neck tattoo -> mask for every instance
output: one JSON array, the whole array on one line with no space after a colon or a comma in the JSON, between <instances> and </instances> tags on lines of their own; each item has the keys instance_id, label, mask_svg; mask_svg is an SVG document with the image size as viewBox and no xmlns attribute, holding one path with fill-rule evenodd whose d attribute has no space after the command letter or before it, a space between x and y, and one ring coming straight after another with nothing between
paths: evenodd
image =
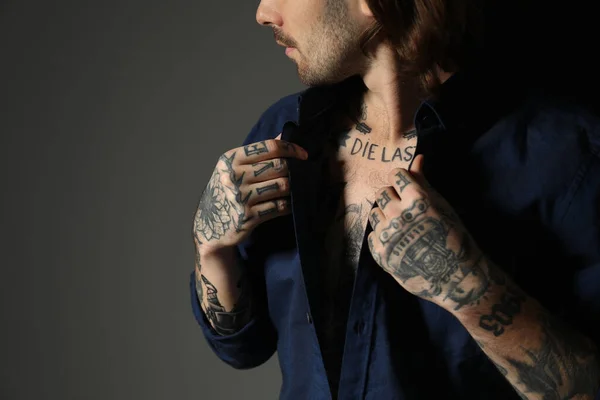
<instances>
[{"instance_id":1,"label":"neck tattoo","mask_svg":"<svg viewBox=\"0 0 600 400\"><path fill-rule=\"evenodd\" d=\"M373 143L366 137L355 137L354 140L349 142L352 139L350 133L353 131L348 131L340 134L338 146L348 148L353 156L357 155L368 160L386 162L390 162L403 161L408 162L413 159L416 146L394 147L383 146ZM365 136L372 132L372 128L366 123L367 115L367 106L364 102L361 107L359 118L359 122L356 123L355 128L357 131ZM412 129L402 134L403 138L409 140L417 137L417 129Z\"/></svg>"}]
</instances>

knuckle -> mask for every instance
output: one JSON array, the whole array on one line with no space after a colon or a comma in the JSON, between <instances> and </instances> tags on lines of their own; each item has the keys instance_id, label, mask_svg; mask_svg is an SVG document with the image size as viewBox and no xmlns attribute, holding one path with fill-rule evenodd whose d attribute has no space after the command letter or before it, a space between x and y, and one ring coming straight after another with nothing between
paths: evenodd
<instances>
[{"instance_id":1,"label":"knuckle","mask_svg":"<svg viewBox=\"0 0 600 400\"><path fill-rule=\"evenodd\" d=\"M283 158L279 158L275 160L275 170L277 171L281 171L287 169L287 161Z\"/></svg>"},{"instance_id":2,"label":"knuckle","mask_svg":"<svg viewBox=\"0 0 600 400\"><path fill-rule=\"evenodd\" d=\"M276 202L277 207L278 211L282 212L288 209L288 200L286 199L278 199Z\"/></svg>"},{"instance_id":3,"label":"knuckle","mask_svg":"<svg viewBox=\"0 0 600 400\"><path fill-rule=\"evenodd\" d=\"M282 192L289 192L290 188L289 179L287 178L282 178L278 180L279 190Z\"/></svg>"},{"instance_id":4,"label":"knuckle","mask_svg":"<svg viewBox=\"0 0 600 400\"><path fill-rule=\"evenodd\" d=\"M402 169L400 168L395 168L388 173L388 177L391 179L395 178L400 172L401 174Z\"/></svg>"},{"instance_id":5,"label":"knuckle","mask_svg":"<svg viewBox=\"0 0 600 400\"><path fill-rule=\"evenodd\" d=\"M368 237L368 243L369 247L371 250L375 250L376 244L376 235L374 231L370 233Z\"/></svg>"},{"instance_id":6,"label":"knuckle","mask_svg":"<svg viewBox=\"0 0 600 400\"><path fill-rule=\"evenodd\" d=\"M278 148L277 144L277 140L273 139L269 139L264 142L268 152L270 153L275 152L276 152Z\"/></svg>"},{"instance_id":7,"label":"knuckle","mask_svg":"<svg viewBox=\"0 0 600 400\"><path fill-rule=\"evenodd\" d=\"M416 200L423 199L427 197L426 193L419 187L416 185L408 185L404 190L403 194L403 198L409 198L412 200Z\"/></svg>"}]
</instances>

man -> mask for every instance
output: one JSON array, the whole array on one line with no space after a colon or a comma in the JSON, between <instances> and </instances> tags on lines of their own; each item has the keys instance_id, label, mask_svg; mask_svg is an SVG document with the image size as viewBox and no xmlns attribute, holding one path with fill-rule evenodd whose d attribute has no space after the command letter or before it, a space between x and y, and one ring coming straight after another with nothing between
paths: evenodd
<instances>
[{"instance_id":1,"label":"man","mask_svg":"<svg viewBox=\"0 0 600 400\"><path fill-rule=\"evenodd\" d=\"M268 360L277 349L283 377L281 399L513 399L592 399L599 389L600 249L600 121L583 110L524 93L500 74L483 68L471 57L477 49L477 5L466 1L418 0L262 0L257 13L258 22L273 28L277 40L297 66L300 79L312 89L283 99L266 111L241 147L223 153L201 198L193 228L197 259L191 283L193 310L211 347L222 360L237 368L252 368Z\"/></svg>"}]
</instances>

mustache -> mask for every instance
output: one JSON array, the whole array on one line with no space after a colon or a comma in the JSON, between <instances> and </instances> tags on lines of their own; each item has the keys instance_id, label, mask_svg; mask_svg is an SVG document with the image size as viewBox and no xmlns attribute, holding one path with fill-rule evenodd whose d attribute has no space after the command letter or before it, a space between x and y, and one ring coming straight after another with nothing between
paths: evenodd
<instances>
[{"instance_id":1,"label":"mustache","mask_svg":"<svg viewBox=\"0 0 600 400\"><path fill-rule=\"evenodd\" d=\"M274 37L276 41L287 47L290 47L297 48L297 45L295 41L291 38L285 35L281 30L274 28L273 29Z\"/></svg>"}]
</instances>

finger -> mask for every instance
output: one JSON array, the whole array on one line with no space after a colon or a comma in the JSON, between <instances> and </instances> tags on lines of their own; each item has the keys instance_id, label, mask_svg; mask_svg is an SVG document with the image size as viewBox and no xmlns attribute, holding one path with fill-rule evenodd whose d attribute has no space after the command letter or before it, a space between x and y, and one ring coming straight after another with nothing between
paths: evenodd
<instances>
[{"instance_id":1,"label":"finger","mask_svg":"<svg viewBox=\"0 0 600 400\"><path fill-rule=\"evenodd\" d=\"M252 164L259 162L276 158L289 158L308 159L308 154L304 149L296 144L281 140L271 139L247 145L241 148L240 157L236 160L240 164ZM235 151L236 155L239 151Z\"/></svg>"},{"instance_id":2,"label":"finger","mask_svg":"<svg viewBox=\"0 0 600 400\"><path fill-rule=\"evenodd\" d=\"M394 203L399 204L400 198L393 187L386 187L381 189L376 196L376 202L379 208L387 219L393 212L392 208L398 208L393 206Z\"/></svg>"},{"instance_id":3,"label":"finger","mask_svg":"<svg viewBox=\"0 0 600 400\"><path fill-rule=\"evenodd\" d=\"M379 207L374 207L371 211L369 215L369 222L373 230L376 230L378 226L381 222L385 220L385 216Z\"/></svg>"},{"instance_id":4,"label":"finger","mask_svg":"<svg viewBox=\"0 0 600 400\"><path fill-rule=\"evenodd\" d=\"M398 195L402 197L403 192L410 186L414 184L420 186L416 180L406 169L402 168L398 168L391 171L388 177L389 184L392 184Z\"/></svg>"},{"instance_id":5,"label":"finger","mask_svg":"<svg viewBox=\"0 0 600 400\"><path fill-rule=\"evenodd\" d=\"M283 215L287 215L291 213L291 201L289 197L284 197L257 204L251 208L251 212L255 217L258 223L261 223L266 221Z\"/></svg>"},{"instance_id":6,"label":"finger","mask_svg":"<svg viewBox=\"0 0 600 400\"><path fill-rule=\"evenodd\" d=\"M248 166L240 166L241 170L244 174L247 183L252 183L263 182L280 177L288 176L288 167L286 159L282 158L276 158L274 159L257 162Z\"/></svg>"},{"instance_id":7,"label":"finger","mask_svg":"<svg viewBox=\"0 0 600 400\"><path fill-rule=\"evenodd\" d=\"M282 197L288 196L290 191L289 178L285 177L282 177L264 182L257 183L247 186L246 191L248 194L248 205L251 206L263 202Z\"/></svg>"}]
</instances>

